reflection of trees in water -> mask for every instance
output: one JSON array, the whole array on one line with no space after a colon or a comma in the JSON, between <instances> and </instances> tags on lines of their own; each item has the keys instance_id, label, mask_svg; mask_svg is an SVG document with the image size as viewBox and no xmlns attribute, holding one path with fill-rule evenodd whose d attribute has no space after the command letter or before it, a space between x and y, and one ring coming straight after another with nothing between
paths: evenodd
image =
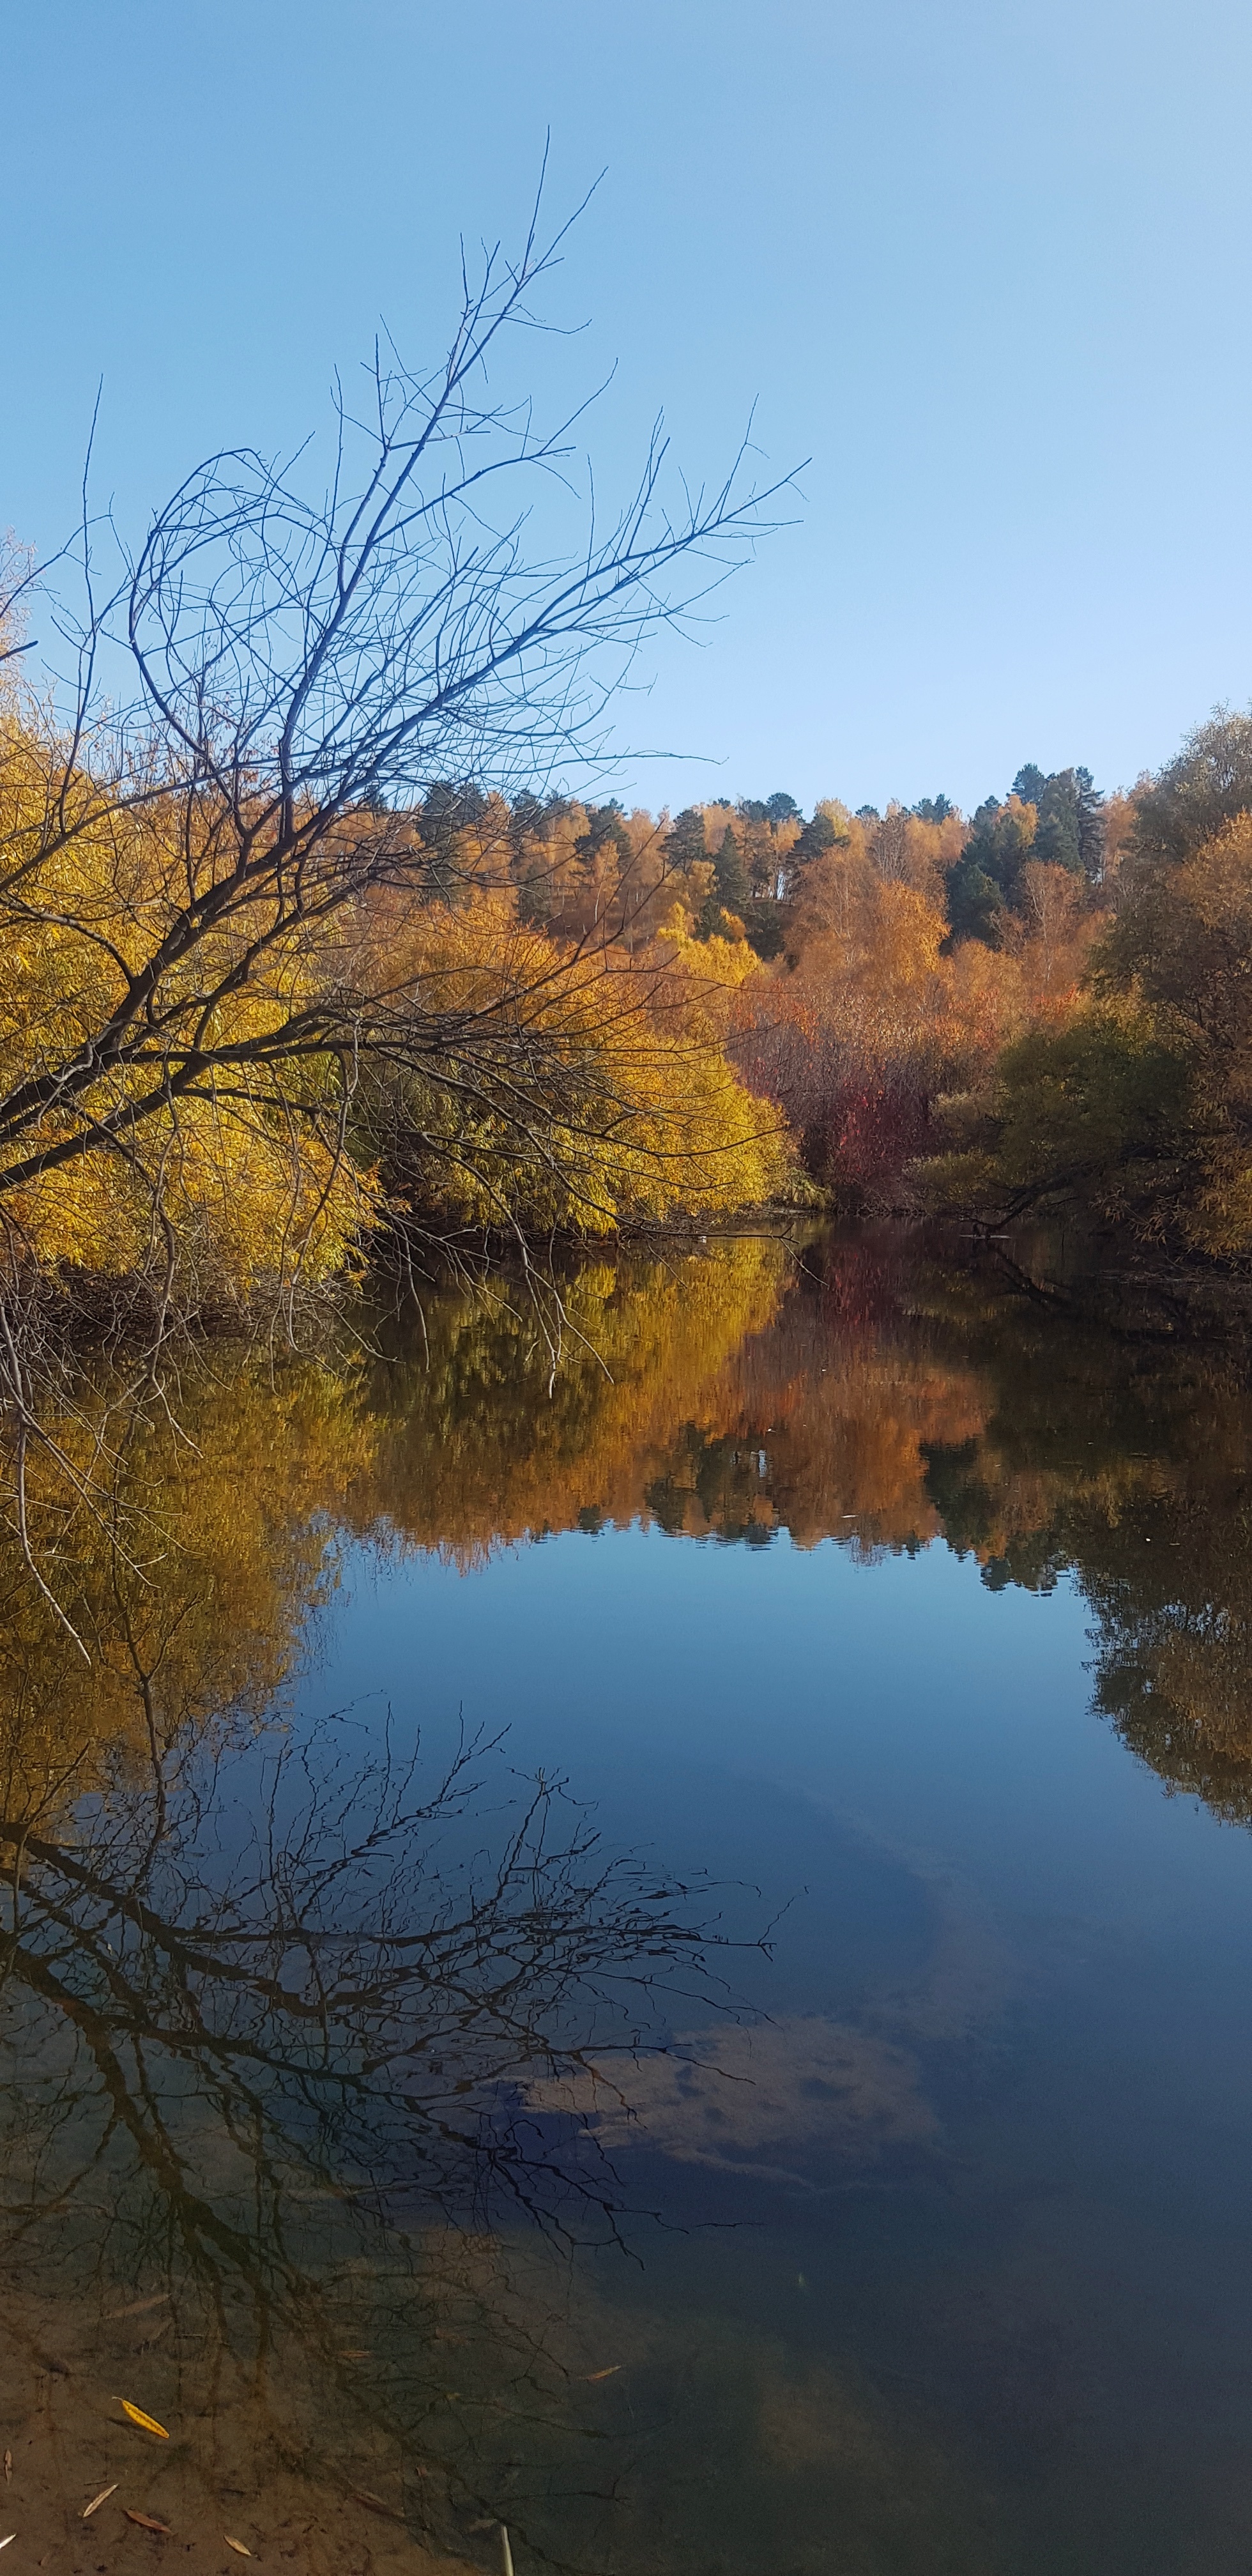
<instances>
[{"instance_id":1,"label":"reflection of trees in water","mask_svg":"<svg viewBox=\"0 0 1252 2576\"><path fill-rule=\"evenodd\" d=\"M566 1291L572 1326L557 1375L524 1301L502 1290L429 1299L422 1336L372 1382L374 1451L370 1472L353 1486L348 1509L355 1524L473 1562L498 1542L565 1529L592 1529L652 1517L671 1530L760 1543L784 1524L802 1545L845 1527L838 1513L856 1511L863 1546L902 1545L937 1534L939 1523L924 1491L924 1443L962 1437L980 1421L976 1391L892 1306L896 1266L885 1252L843 1245L838 1270L796 1269L782 1244L751 1239L668 1261L588 1264Z\"/></svg>"},{"instance_id":2,"label":"reflection of trees in water","mask_svg":"<svg viewBox=\"0 0 1252 2576\"><path fill-rule=\"evenodd\" d=\"M811 1247L776 1316L728 1361L646 1491L649 1509L667 1529L759 1546L782 1526L802 1545L833 1535L863 1553L943 1541L980 1562L985 1584L1046 1590L1071 1572L1097 1614L1094 1703L1169 1786L1196 1792L1225 1817L1252 1822L1252 1404L1245 1346L1123 1336L1033 1301L989 1261L938 1262L886 1234L859 1234Z\"/></svg>"},{"instance_id":3,"label":"reflection of trees in water","mask_svg":"<svg viewBox=\"0 0 1252 2576\"><path fill-rule=\"evenodd\" d=\"M1252 1645L1245 1606L1252 1572L1244 1484L1252 1415L1241 1348L1118 1336L1033 1301L985 1260L939 1263L886 1230L831 1237L792 1259L778 1242L744 1241L662 1260L588 1263L567 1282L560 1367L531 1303L501 1282L429 1296L421 1326L377 1364L269 1369L209 1354L184 1372L177 1427L161 1406L134 1409L104 1508L42 1533L55 1555L57 1591L93 1652L90 1667L70 1652L14 1549L0 1559L0 1742L47 1783L88 1784L102 1739L145 1760L180 1727L211 1726L224 1707L263 1715L285 1688L301 1623L335 1584L341 1531L477 1562L501 1540L650 1519L672 1533L762 1547L781 1529L805 1547L832 1536L863 1556L942 1540L979 1560L987 1584L1045 1588L1073 1569L1100 1619L1096 1702L1164 1778L1202 1793L1224 1813L1252 1816Z\"/></svg>"},{"instance_id":4,"label":"reflection of trees in water","mask_svg":"<svg viewBox=\"0 0 1252 2576\"><path fill-rule=\"evenodd\" d=\"M728 2093L738 2150L723 2161L737 2193L783 2137L827 2145L833 2093L848 2156L927 2144L934 2120L901 2051L815 2022L766 2028L753 2049L733 2021L722 2075L708 2062L717 1939L692 1921L681 1890L600 1849L588 1820L551 1785L518 1782L486 1746L430 1781L343 1722L305 1744L247 1732L165 1757L159 1777L141 1778L127 1750L74 1811L9 1812L0 1829L9 1866L0 1994L13 2071L1 2097L0 2265L9 2333L0 2364L0 2414L15 2433L23 2511L31 2517L32 2370L48 2374L46 2531L59 2493L68 2541L84 2499L120 2477L118 2497L171 2525L179 2544L239 2531L268 2563L291 2557L311 2575L419 2573L499 2564L493 2523L508 2521L520 2564L652 2576L710 2562L743 2576L771 2564L824 2565L832 2512L864 2558L922 2576L969 2519L960 2471L857 2375L761 2330L710 2284L699 2237L673 2236L660 2305L650 2271L618 2261L625 2198L609 2158L643 2128L654 2151L688 2159ZM172 2429L170 2445L140 2444L102 2392L124 2394ZM652 2044L681 1999L700 2025L659 2060ZM671 2272L687 2248L687 2296Z\"/></svg>"},{"instance_id":5,"label":"reflection of trees in water","mask_svg":"<svg viewBox=\"0 0 1252 2576\"><path fill-rule=\"evenodd\" d=\"M1097 1616L1094 1703L1170 1787L1195 1792L1230 1820L1252 1821L1252 1402L1245 1347L1120 1336L1040 1308L987 1270L929 1273L925 1297L935 1328L979 1374L986 1410L982 1432L963 1446L932 1453L927 1476L949 1544L980 1559L987 1583L1044 1589L1071 1571Z\"/></svg>"},{"instance_id":6,"label":"reflection of trees in water","mask_svg":"<svg viewBox=\"0 0 1252 2576\"><path fill-rule=\"evenodd\" d=\"M528 2086L576 2088L655 2037L669 1998L709 1990L711 1937L688 1919L680 1889L601 1849L591 1824L551 1783L519 1784L489 1746L466 1748L425 1788L416 1767L334 1721L311 1743L251 1741L209 1754L169 1754L146 1782L118 1774L70 1815L10 1814L0 1827L9 1866L2 1985L14 2069L6 2095L2 2252L14 2313L47 2313L98 2384L127 2285L168 2301L161 2361L132 2393L167 2421L174 2373L183 2413L234 2423L235 2448L292 2463L316 2450L343 2492L386 2476L390 2504L448 2541L469 2508L495 2510L507 2489L519 2408L528 2417L527 2464L542 2483L578 2435L577 2413L541 2307L512 2283L497 2230L562 2245L614 2239L621 2192L585 2121L544 2119L526 2105ZM525 2494L509 2493L510 2515L525 2525Z\"/></svg>"},{"instance_id":7,"label":"reflection of trees in water","mask_svg":"<svg viewBox=\"0 0 1252 2576\"><path fill-rule=\"evenodd\" d=\"M686 1425L646 1492L649 1509L668 1530L760 1545L782 1527L803 1547L832 1535L853 1540L859 1553L917 1547L939 1534L942 1524L924 1485L928 1446L964 1438L981 1427L983 1411L977 1380L952 1356L936 1354L931 1337L900 1308L898 1266L863 1241L812 1249L772 1323L745 1339L710 1389L702 1413Z\"/></svg>"},{"instance_id":8,"label":"reflection of trees in water","mask_svg":"<svg viewBox=\"0 0 1252 2576\"><path fill-rule=\"evenodd\" d=\"M264 1355L223 1344L186 1360L174 1404L158 1390L85 1383L68 1418L51 1426L59 1444L93 1452L93 1476L65 1507L62 1478L41 1484L37 1461L29 1478L40 1558L86 1652L77 1649L51 1604L32 1585L14 1532L0 1533L0 1803L14 1813L55 1792L74 1795L93 1784L104 1752L115 1765L125 1749L145 1768L175 1741L218 1724L227 1713L261 1722L275 1707L293 1670L303 1624L333 1588L338 1564L331 1503L361 1471L368 1449L356 1421L353 1376L298 1363L272 1371Z\"/></svg>"},{"instance_id":9,"label":"reflection of trees in water","mask_svg":"<svg viewBox=\"0 0 1252 2576\"><path fill-rule=\"evenodd\" d=\"M1220 1447L1205 1460L1203 1428L1198 1425L1193 1456L1170 1460L1171 1476L1157 1484L1150 1476L1119 1516L1076 1532L1074 1561L1085 1594L1098 1616L1095 1704L1112 1719L1125 1743L1175 1791L1197 1795L1228 1821L1252 1824L1252 1533L1245 1446L1252 1423L1232 1384L1231 1413Z\"/></svg>"},{"instance_id":10,"label":"reflection of trees in water","mask_svg":"<svg viewBox=\"0 0 1252 2576\"><path fill-rule=\"evenodd\" d=\"M748 1315L730 1294L720 1313L737 1331L719 1358L715 1311L723 1275L715 1260L663 1273L680 1313L694 1277L701 1294L700 1366L648 1326L648 1296L635 1305L623 1273L614 1327L623 1349L636 1322L654 1374L632 1381L636 1431L631 1462L602 1477L595 1436L582 1440L577 1400L561 1417L557 1470L545 1479L549 1433L527 1448L535 1400L511 1416L510 1445L528 1459L532 1527L590 1526L639 1514L672 1533L761 1547L783 1528L802 1546L833 1536L863 1555L943 1541L978 1560L987 1585L1048 1589L1067 1571L1077 1576L1099 1619L1095 1698L1131 1746L1170 1784L1195 1790L1224 1814L1252 1820L1252 1530L1246 1484L1252 1417L1244 1347L1121 1335L1034 1301L987 1259L939 1262L887 1230L836 1236L808 1248L772 1309ZM458 1408L435 1399L422 1439L458 1438ZM631 1419L619 1401L612 1418L619 1443ZM497 1363L478 1372L485 1387L501 1374ZM463 1339L460 1366L476 1375Z\"/></svg>"},{"instance_id":11,"label":"reflection of trees in water","mask_svg":"<svg viewBox=\"0 0 1252 2576\"><path fill-rule=\"evenodd\" d=\"M563 1287L565 1313L558 1366L527 1294L502 1282L427 1299L420 1333L409 1330L397 1355L373 1377L370 1421L374 1444L370 1476L353 1490L348 1513L360 1528L388 1527L407 1542L445 1552L460 1563L480 1561L497 1545L568 1528L628 1523L642 1508L650 1461L664 1456L746 1338L769 1325L791 1265L784 1244L755 1237L669 1260L588 1261Z\"/></svg>"},{"instance_id":12,"label":"reflection of trees in water","mask_svg":"<svg viewBox=\"0 0 1252 2576\"><path fill-rule=\"evenodd\" d=\"M776 1247L738 1247L696 1260L584 1271L571 1304L587 1338L550 1395L547 1352L528 1354L525 1310L507 1300L433 1302L427 1321L431 1359L377 1380L374 1467L353 1490L357 1523L473 1558L497 1536L651 1519L670 1533L761 1547L783 1528L801 1546L834 1536L861 1555L943 1541L980 1562L987 1585L1046 1589L1072 1570L1099 1617L1096 1702L1166 1780L1198 1790L1224 1813L1252 1817L1252 1642L1246 1609L1252 1561L1244 1488L1252 1413L1240 1349L1122 1336L1034 1301L986 1259L939 1262L887 1229L832 1237L806 1249L783 1288Z\"/></svg>"},{"instance_id":13,"label":"reflection of trees in water","mask_svg":"<svg viewBox=\"0 0 1252 2576\"><path fill-rule=\"evenodd\" d=\"M156 1401L110 1419L111 1483L57 1537L59 1593L93 1652L88 1664L11 1567L11 1618L0 1650L0 1856L7 1856L10 1902L2 1984L15 2073L4 2097L5 2192L0 2244L10 2331L0 2412L22 2421L31 2374L51 2352L49 2455L74 2510L132 2458L95 2396L122 2391L172 2426L133 2500L184 2532L243 2487L274 2540L283 2495L314 2576L361 2558L338 2515L368 2488L404 2519L369 2526L402 2549L424 2530L437 2547L492 2552L472 2525L501 2511L539 2560L649 2568L685 2564L716 2527L745 2571L770 2553L762 2517L799 2514L819 2536L833 2484L870 2524L917 2478L910 2447L840 2387L819 2400L873 2427L873 2473L815 2449L801 2508L795 2464L760 2429L792 2407L791 2363L749 2332L647 2308L628 2318L598 2284L594 2243L613 2245L623 2203L608 2155L638 2140L648 2043L679 1994L705 1993L712 1945L687 1921L679 1890L602 1860L576 1814L550 1788L470 1797L472 1766L426 1791L385 1753L371 1769L342 1727L311 1753L267 1730L297 1668L309 1610L328 1596L344 1526L480 1556L496 1533L630 1518L651 1480L691 1453L692 1419L716 1472L704 1473L705 1524L730 1534L727 1487L776 1479L780 1457L819 1504L830 1451L871 1456L875 1392L891 1382L891 1362L860 1317L866 1368L818 1414L805 1398L825 1326L806 1288L771 1343L786 1258L771 1242L686 1261L602 1264L574 1283L566 1365L551 1382L551 1353L521 1300L494 1291L430 1301L417 1357L320 1371L226 1351L187 1359L176 1420ZM883 2091L884 2064L849 2069L824 2034L784 2035L767 2118L784 2130L804 2082ZM927 1360L917 1421L965 1423ZM779 1433L765 1480L740 1434L756 1409ZM711 2118L726 2081L693 2074Z\"/></svg>"}]
</instances>

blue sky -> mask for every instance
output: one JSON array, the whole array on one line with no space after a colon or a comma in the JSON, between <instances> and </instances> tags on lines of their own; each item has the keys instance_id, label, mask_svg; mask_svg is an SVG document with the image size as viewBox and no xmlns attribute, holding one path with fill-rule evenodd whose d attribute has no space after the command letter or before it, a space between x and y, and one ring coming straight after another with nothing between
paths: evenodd
<instances>
[{"instance_id":1,"label":"blue sky","mask_svg":"<svg viewBox=\"0 0 1252 2576\"><path fill-rule=\"evenodd\" d=\"M192 461L225 441L284 447L326 422L329 373L365 352L380 316L414 357L439 349L453 310L458 235L516 236L550 126L553 210L607 172L548 301L582 336L527 344L541 403L617 369L586 427L600 491L622 490L660 407L684 465L701 474L726 461L752 408L768 468L809 457L798 518L731 587L700 650L664 639L649 696L623 706L618 792L649 801L787 789L877 803L945 790L969 807L1025 761L1087 761L1107 786L1161 761L1214 702L1252 698L1252 335L1249 331L1252 13L1236 0L700 0L457 0L177 0L42 0L7 12L0 521L43 548L71 520L97 380L105 379L95 485L130 530ZM640 744L691 758L640 760Z\"/></svg>"}]
</instances>

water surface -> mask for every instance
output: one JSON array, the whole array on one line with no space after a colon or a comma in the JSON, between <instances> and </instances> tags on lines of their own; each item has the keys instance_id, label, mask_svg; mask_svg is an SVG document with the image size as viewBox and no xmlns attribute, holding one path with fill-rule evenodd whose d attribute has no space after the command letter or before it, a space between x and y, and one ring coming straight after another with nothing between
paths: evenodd
<instances>
[{"instance_id":1,"label":"water surface","mask_svg":"<svg viewBox=\"0 0 1252 2576\"><path fill-rule=\"evenodd\" d=\"M4 1694L8 1898L4 2382L12 2518L51 2565L110 2568L165 2545L230 2567L224 2535L302 2567L498 2566L502 2520L520 2571L918 2571L1231 2571L1252 2564L1249 1936L1252 1897L1247 1380L1242 1350L1105 1334L1032 1302L992 1266L946 1266L884 1235L807 1246L741 1241L661 1262L593 1263L538 1306L519 1286L448 1290L326 1368L207 1356L184 1377L178 1435L151 1419L120 1453L114 1522L77 1538L75 1605L94 1663L70 1656L12 1572ZM119 2393L170 2429L168 2446L126 2422ZM168 2543L121 2518L124 2503L170 2525ZM75 2516L114 2477L119 2490L84 2529Z\"/></svg>"}]
</instances>

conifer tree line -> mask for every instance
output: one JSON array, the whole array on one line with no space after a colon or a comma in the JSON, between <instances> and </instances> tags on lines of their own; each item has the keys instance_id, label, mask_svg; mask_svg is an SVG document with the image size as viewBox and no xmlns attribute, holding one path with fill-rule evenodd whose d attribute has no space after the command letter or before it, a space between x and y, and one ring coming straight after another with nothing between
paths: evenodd
<instances>
[{"instance_id":1,"label":"conifer tree line","mask_svg":"<svg viewBox=\"0 0 1252 2576\"><path fill-rule=\"evenodd\" d=\"M1108 802L1084 766L1051 773L1025 763L1004 800L988 796L968 822L946 794L923 799L910 808L848 808L834 797L818 801L809 819L786 791L688 806L674 815L625 810L616 796L601 802L522 790L505 814L477 786L441 783L430 791L413 820L428 846L446 845L467 831L506 844L524 918L581 922L599 894L601 914L617 900L624 922L655 920L659 891L688 916L690 937L745 936L758 956L769 959L785 953L790 907L803 892L809 865L833 849L865 841L885 874L904 869L909 822L940 830L946 939L976 938L995 946L1012 919L1029 915L1030 899L1022 872L1027 862L1058 867L1090 889L1103 884L1108 846ZM1114 799L1116 828L1126 800Z\"/></svg>"}]
</instances>

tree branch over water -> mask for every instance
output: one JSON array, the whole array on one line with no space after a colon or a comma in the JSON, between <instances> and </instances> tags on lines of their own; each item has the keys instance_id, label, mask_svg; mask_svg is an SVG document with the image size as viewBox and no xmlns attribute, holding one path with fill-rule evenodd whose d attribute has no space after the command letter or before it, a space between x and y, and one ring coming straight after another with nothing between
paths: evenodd
<instances>
[{"instance_id":1,"label":"tree branch over water","mask_svg":"<svg viewBox=\"0 0 1252 2576\"><path fill-rule=\"evenodd\" d=\"M577 551L544 541L554 482L570 492L575 418L540 431L531 403L492 399L486 370L512 333L535 326L529 298L557 265L569 225L543 239L537 212L518 258L486 253L441 367L420 373L380 345L366 369L361 409L336 388L336 457L325 493L308 497L296 469L246 448L215 453L180 484L107 595L97 596L94 552L102 531L83 522L81 611L57 610L57 630L73 655L54 730L11 738L8 807L0 840L0 921L80 940L95 979L82 993L73 1045L50 1043L0 1090L0 1204L46 1173L92 1156L132 1151L146 1122L267 1066L294 1117L318 1116L300 1069L334 1058L344 1083L380 1011L393 1046L455 1078L473 1066L480 1016L394 990L362 991L354 974L362 910L381 889L428 897L430 860L413 831L412 812L438 781L472 780L505 790L599 756L608 706L647 637L690 615L766 530L783 486L755 489L743 448L716 486L669 490L668 442L655 430L634 492L603 529L589 500ZM308 979L309 947L337 924L340 977ZM10 625L38 576L19 562L0 615Z\"/></svg>"},{"instance_id":2,"label":"tree branch over water","mask_svg":"<svg viewBox=\"0 0 1252 2576\"><path fill-rule=\"evenodd\" d=\"M576 458L583 407L544 428L531 399L496 389L520 333L532 335L571 226L542 231L540 201L516 257L492 248L462 274L461 306L443 360L417 369L381 340L354 392L335 386L333 460L319 491L309 448L280 460L244 446L214 453L179 484L134 552L85 503L78 537L49 567L15 554L0 588L0 966L0 1398L14 1431L13 1516L33 1577L49 1581L30 1533L30 1464L58 1474L46 1421L56 1319L71 1284L126 1279L148 1361L182 1320L268 1302L290 1322L296 1296L351 1272L384 1216L419 1242L421 1188L461 1173L475 1224L523 1227L550 1202L596 1229L612 1219L608 1169L672 1198L686 1169L725 1201L763 1189L773 1117L752 1107L672 976L640 974L618 944L665 878L663 855L638 885L629 866L590 930L558 943L537 936L498 901L510 862L497 833L436 830L428 815L503 797L603 759L611 705L651 636L691 619L773 523L786 483L755 484L746 444L713 484L689 486L656 428L633 491L606 517ZM33 603L45 611L42 693L21 628ZM536 1206L517 1215L520 1172Z\"/></svg>"}]
</instances>

